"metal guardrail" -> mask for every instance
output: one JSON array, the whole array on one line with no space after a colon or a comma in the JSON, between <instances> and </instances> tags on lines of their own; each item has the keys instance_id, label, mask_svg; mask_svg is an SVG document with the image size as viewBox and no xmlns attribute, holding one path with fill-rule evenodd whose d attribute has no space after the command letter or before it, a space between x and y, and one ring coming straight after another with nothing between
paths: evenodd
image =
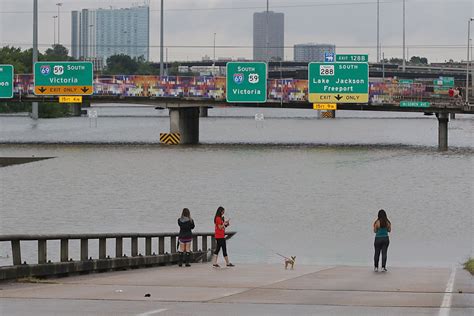
<instances>
[{"instance_id":1,"label":"metal guardrail","mask_svg":"<svg viewBox=\"0 0 474 316\"><path fill-rule=\"evenodd\" d=\"M0 280L32 276L42 276L102 270L120 269L177 262L177 241L178 233L172 233L103 233L81 234L38 234L0 235L0 242L10 242L11 244L13 266L0 266ZM207 261L208 246L209 237L211 249L215 248L216 243L213 232L198 232L193 234L192 250L193 254L193 260ZM38 259L36 264L29 264L22 262L21 241L37 241L37 251ZM60 240L60 262L52 262L48 260L47 241ZM80 261L74 261L69 258L69 240L80 240ZM98 240L98 258L89 257L89 240ZM115 257L107 256L107 239L115 239ZM130 239L130 257L125 256L123 247L124 239ZM145 243L144 256L139 251L139 239L144 239ZM152 242L154 238L158 238L158 246L155 253L152 248ZM170 253L165 252L165 241L169 241ZM231 238L237 232L226 232L226 239Z\"/></svg>"}]
</instances>

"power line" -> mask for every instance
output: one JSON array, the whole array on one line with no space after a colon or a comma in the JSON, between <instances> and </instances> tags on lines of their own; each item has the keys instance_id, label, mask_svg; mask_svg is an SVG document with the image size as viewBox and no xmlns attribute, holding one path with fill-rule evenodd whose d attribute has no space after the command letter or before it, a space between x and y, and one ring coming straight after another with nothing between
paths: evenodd
<instances>
[{"instance_id":1,"label":"power line","mask_svg":"<svg viewBox=\"0 0 474 316\"><path fill-rule=\"evenodd\" d=\"M276 5L272 5L272 8L285 9L299 8L322 7L347 6L357 6L374 5L377 3L373 1L363 1L359 2L330 2L307 4ZM202 8L172 8L164 10L166 12L189 12L210 11L233 10L252 10L265 9L265 6L244 6L240 7L224 7ZM0 11L0 14L31 14L33 11ZM383 1L380 1L380 4L388 4L401 3L401 0L387 0ZM434 1L413 0L409 2L425 2L431 5L435 3ZM459 0L450 0L451 4L456 2L459 3L466 3L469 1ZM40 11L38 13L47 14L55 13L55 11L49 11ZM150 9L149 12L160 12L160 9ZM445 2L439 1L435 1L439 3L445 4ZM72 10L68 12L73 11L78 11L76 10ZM69 11L62 11L67 12Z\"/></svg>"},{"instance_id":2,"label":"power line","mask_svg":"<svg viewBox=\"0 0 474 316\"><path fill-rule=\"evenodd\" d=\"M267 46L239 45L168 45L164 45L164 47L171 48L209 48L230 49L253 48L264 48ZM461 48L465 49L465 44L420 44L416 45L407 45L408 48ZM100 44L98 45L82 45L80 46L85 47L126 48L158 48L162 46L158 45L114 45ZM360 48L358 49L368 48L372 49L378 47L375 45L336 45L337 48ZM21 46L26 46L31 45L31 43L9 42L0 42L0 45L8 46L12 46L16 45ZM294 48L293 44L288 46L269 46L269 48L279 48L292 49ZM383 45L383 49L390 48L401 48L403 45ZM39 46L50 47L52 43L40 43ZM70 44L66 46L73 46Z\"/></svg>"}]
</instances>

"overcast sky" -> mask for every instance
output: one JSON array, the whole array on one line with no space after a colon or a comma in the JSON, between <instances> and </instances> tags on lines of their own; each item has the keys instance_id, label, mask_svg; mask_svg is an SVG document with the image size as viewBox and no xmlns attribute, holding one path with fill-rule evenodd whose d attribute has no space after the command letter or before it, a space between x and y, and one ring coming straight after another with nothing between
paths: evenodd
<instances>
[{"instance_id":1,"label":"overcast sky","mask_svg":"<svg viewBox=\"0 0 474 316\"><path fill-rule=\"evenodd\" d=\"M213 34L216 33L216 56L221 57L252 57L252 26L253 12L264 11L267 0L165 0L165 44L168 48L168 60L199 60L206 54L212 57L213 51ZM285 59L293 60L293 44L312 42L321 43L334 43L338 53L368 53L370 61L375 61L376 51L376 18L377 0L270 0L270 10L285 13ZM424 56L434 62L466 59L467 31L468 19L474 16L474 0L406 0L406 42L409 56ZM53 16L57 14L56 2L63 2L60 15L61 31L61 43L70 49L71 29L71 11L86 8L128 7L145 1L117 0L39 0L39 35L40 51L50 47L53 42ZM32 36L32 8L33 0L0 0L0 46L11 45L31 48ZM382 49L386 57L402 57L402 0L380 0L380 34ZM159 32L160 0L150 0L150 60L159 61ZM474 31L474 21L471 28L471 38Z\"/></svg>"}]
</instances>

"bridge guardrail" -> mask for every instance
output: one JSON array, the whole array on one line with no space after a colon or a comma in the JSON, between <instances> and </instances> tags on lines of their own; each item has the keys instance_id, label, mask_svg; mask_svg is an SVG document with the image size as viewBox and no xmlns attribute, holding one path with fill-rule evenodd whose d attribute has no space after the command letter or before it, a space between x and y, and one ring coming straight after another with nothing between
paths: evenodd
<instances>
[{"instance_id":1,"label":"bridge guardrail","mask_svg":"<svg viewBox=\"0 0 474 316\"><path fill-rule=\"evenodd\" d=\"M226 77L200 76L196 77L178 76L169 76L163 77L147 75L115 75L113 76L94 76L94 92L93 97L121 97L166 98L193 98L205 100L226 101ZM402 100L424 101L426 99L448 100L448 87L433 85L433 80L408 83L401 83L396 80L388 81L382 81L377 78L369 78L369 99L371 104L384 103L392 103ZM283 78L281 79L269 79L267 83L268 101L283 102L308 102L308 80ZM29 74L16 74L14 82L14 93L16 98L34 95L34 83L33 76Z\"/></svg>"},{"instance_id":2,"label":"bridge guardrail","mask_svg":"<svg viewBox=\"0 0 474 316\"><path fill-rule=\"evenodd\" d=\"M0 235L0 242L11 242L12 265L0 267L0 280L36 276L65 275L70 273L81 272L101 271L130 268L144 266L150 266L177 262L178 258L177 251L177 241L178 233L102 233L80 234L38 234L32 235L26 234ZM208 261L208 243L210 237L210 249L217 247L213 232L195 232L193 236L192 248L194 261ZM37 264L22 263L21 241L37 241ZM47 243L54 240L60 240L60 262L51 262L48 258ZM69 240L80 240L80 261L74 261L69 258ZM98 258L89 257L89 240L98 240ZM115 257L111 258L107 253L107 239L115 239ZM130 239L130 257L124 256L124 239ZM144 239L145 243L144 256L139 250L139 239ZM152 250L153 239L158 239L156 253ZM232 238L237 232L226 232L226 239ZM165 243L167 239L170 247L170 253L165 252Z\"/></svg>"}]
</instances>

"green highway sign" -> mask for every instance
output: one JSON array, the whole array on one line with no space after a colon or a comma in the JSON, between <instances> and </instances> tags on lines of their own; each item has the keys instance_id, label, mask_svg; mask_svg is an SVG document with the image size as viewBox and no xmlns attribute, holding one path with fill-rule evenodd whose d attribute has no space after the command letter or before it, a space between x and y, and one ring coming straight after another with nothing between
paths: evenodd
<instances>
[{"instance_id":1,"label":"green highway sign","mask_svg":"<svg viewBox=\"0 0 474 316\"><path fill-rule=\"evenodd\" d=\"M400 103L400 107L418 107L425 108L430 107L430 102L412 101L401 101Z\"/></svg>"},{"instance_id":2,"label":"green highway sign","mask_svg":"<svg viewBox=\"0 0 474 316\"><path fill-rule=\"evenodd\" d=\"M400 79L399 82L399 84L413 84L414 82L414 80L410 79Z\"/></svg>"},{"instance_id":3,"label":"green highway sign","mask_svg":"<svg viewBox=\"0 0 474 316\"><path fill-rule=\"evenodd\" d=\"M336 62L368 62L368 54L336 54Z\"/></svg>"},{"instance_id":4,"label":"green highway sign","mask_svg":"<svg viewBox=\"0 0 474 316\"><path fill-rule=\"evenodd\" d=\"M227 102L238 103L264 103L267 99L267 64L264 62L228 62L226 68L227 72L226 79L226 96Z\"/></svg>"},{"instance_id":5,"label":"green highway sign","mask_svg":"<svg viewBox=\"0 0 474 316\"><path fill-rule=\"evenodd\" d=\"M12 65L0 65L0 98L13 98L13 89L14 85L13 83L14 69Z\"/></svg>"},{"instance_id":6,"label":"green highway sign","mask_svg":"<svg viewBox=\"0 0 474 316\"><path fill-rule=\"evenodd\" d=\"M446 87L454 87L454 77L440 77L439 79L435 79L434 81L434 85Z\"/></svg>"},{"instance_id":7,"label":"green highway sign","mask_svg":"<svg viewBox=\"0 0 474 316\"><path fill-rule=\"evenodd\" d=\"M329 63L311 62L308 67L308 88L309 102L314 103L367 103L369 95L369 68L368 63Z\"/></svg>"},{"instance_id":8,"label":"green highway sign","mask_svg":"<svg viewBox=\"0 0 474 316\"><path fill-rule=\"evenodd\" d=\"M93 64L90 62L37 62L34 66L35 95L91 95L93 92Z\"/></svg>"}]
</instances>

